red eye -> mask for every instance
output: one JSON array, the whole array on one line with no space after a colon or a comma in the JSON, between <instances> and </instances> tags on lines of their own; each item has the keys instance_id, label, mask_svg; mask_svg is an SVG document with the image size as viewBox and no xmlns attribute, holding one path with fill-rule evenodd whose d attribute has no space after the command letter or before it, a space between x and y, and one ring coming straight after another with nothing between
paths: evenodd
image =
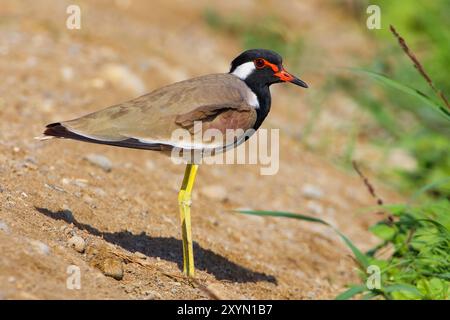
<instances>
[{"instance_id":1,"label":"red eye","mask_svg":"<svg viewBox=\"0 0 450 320\"><path fill-rule=\"evenodd\" d=\"M264 59L260 58L256 59L254 61L255 66L257 69L261 69L265 67L265 63Z\"/></svg>"}]
</instances>

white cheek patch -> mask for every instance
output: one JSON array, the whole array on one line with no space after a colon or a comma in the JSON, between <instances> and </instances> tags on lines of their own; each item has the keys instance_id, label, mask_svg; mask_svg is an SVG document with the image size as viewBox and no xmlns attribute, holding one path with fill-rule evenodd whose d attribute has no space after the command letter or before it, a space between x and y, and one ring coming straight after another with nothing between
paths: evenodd
<instances>
[{"instance_id":1,"label":"white cheek patch","mask_svg":"<svg viewBox=\"0 0 450 320\"><path fill-rule=\"evenodd\" d=\"M256 69L254 63L252 62L248 62L240 65L230 74L232 74L242 80L244 80ZM248 92L246 98L247 103L251 106L255 108L259 108L259 102L257 97L255 93L249 88L248 87Z\"/></svg>"},{"instance_id":2,"label":"white cheek patch","mask_svg":"<svg viewBox=\"0 0 450 320\"><path fill-rule=\"evenodd\" d=\"M255 69L254 63L252 62L246 62L248 63L244 63L235 68L235 69L231 74L235 75L236 76L242 80L245 80Z\"/></svg>"}]
</instances>

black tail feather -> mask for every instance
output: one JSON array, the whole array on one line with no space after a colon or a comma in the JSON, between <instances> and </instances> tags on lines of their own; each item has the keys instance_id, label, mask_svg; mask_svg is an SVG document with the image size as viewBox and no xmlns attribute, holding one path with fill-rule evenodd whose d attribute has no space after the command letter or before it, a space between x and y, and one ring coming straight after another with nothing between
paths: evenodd
<instances>
[{"instance_id":1,"label":"black tail feather","mask_svg":"<svg viewBox=\"0 0 450 320\"><path fill-rule=\"evenodd\" d=\"M70 138L70 134L74 134L69 131L63 126L59 123L53 123L46 126L46 130L44 131L44 135L57 137Z\"/></svg>"},{"instance_id":2,"label":"black tail feather","mask_svg":"<svg viewBox=\"0 0 450 320\"><path fill-rule=\"evenodd\" d=\"M129 138L124 140L116 141L104 141L96 139L86 137L75 133L69 130L60 123L53 123L46 126L46 130L44 131L44 135L49 136L60 138L70 139L87 142L99 144L109 145L137 149L142 149L149 150L164 151L171 150L173 146L162 144L153 144L143 143L138 140L133 138Z\"/></svg>"}]
</instances>

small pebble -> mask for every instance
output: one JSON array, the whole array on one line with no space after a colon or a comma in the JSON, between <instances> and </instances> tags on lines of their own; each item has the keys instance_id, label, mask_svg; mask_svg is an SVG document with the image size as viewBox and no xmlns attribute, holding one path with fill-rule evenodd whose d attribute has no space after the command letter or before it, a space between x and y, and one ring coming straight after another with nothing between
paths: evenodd
<instances>
[{"instance_id":1,"label":"small pebble","mask_svg":"<svg viewBox=\"0 0 450 320\"><path fill-rule=\"evenodd\" d=\"M302 189L302 193L305 197L313 199L321 199L323 196L323 191L318 187L313 185L307 184L305 184Z\"/></svg>"},{"instance_id":2,"label":"small pebble","mask_svg":"<svg viewBox=\"0 0 450 320\"><path fill-rule=\"evenodd\" d=\"M90 86L91 86L96 89L101 89L105 87L105 80L100 78L94 78L89 81Z\"/></svg>"},{"instance_id":3,"label":"small pebble","mask_svg":"<svg viewBox=\"0 0 450 320\"><path fill-rule=\"evenodd\" d=\"M315 214L322 214L324 210L322 205L319 203L315 201L308 201L307 205L307 209L311 211Z\"/></svg>"},{"instance_id":4,"label":"small pebble","mask_svg":"<svg viewBox=\"0 0 450 320\"><path fill-rule=\"evenodd\" d=\"M97 154L89 154L83 159L85 159L91 163L92 164L97 166L101 168L106 172L110 172L112 169L112 162L105 156Z\"/></svg>"},{"instance_id":5,"label":"small pebble","mask_svg":"<svg viewBox=\"0 0 450 320\"><path fill-rule=\"evenodd\" d=\"M389 153L387 159L387 163L390 167L403 170L403 171L412 172L416 170L418 166L417 160L408 152L407 151L400 148L393 148Z\"/></svg>"},{"instance_id":6,"label":"small pebble","mask_svg":"<svg viewBox=\"0 0 450 320\"><path fill-rule=\"evenodd\" d=\"M92 189L94 193L98 196L103 197L107 196L107 193L101 188L97 187Z\"/></svg>"},{"instance_id":7,"label":"small pebble","mask_svg":"<svg viewBox=\"0 0 450 320\"><path fill-rule=\"evenodd\" d=\"M146 92L146 87L144 83L140 77L131 70L128 66L119 64L111 64L104 65L102 72L103 76L112 83L138 95Z\"/></svg>"},{"instance_id":8,"label":"small pebble","mask_svg":"<svg viewBox=\"0 0 450 320\"><path fill-rule=\"evenodd\" d=\"M213 200L222 201L228 200L227 199L227 191L223 186L219 185L210 185L212 186L207 186L200 189L200 193Z\"/></svg>"},{"instance_id":9,"label":"small pebble","mask_svg":"<svg viewBox=\"0 0 450 320\"><path fill-rule=\"evenodd\" d=\"M34 250L43 255L47 255L50 253L50 249L49 246L42 242L37 240L30 240L30 244L31 244Z\"/></svg>"},{"instance_id":10,"label":"small pebble","mask_svg":"<svg viewBox=\"0 0 450 320\"><path fill-rule=\"evenodd\" d=\"M58 186L50 184L45 183L44 186L47 188L61 192L65 192L66 191L62 188Z\"/></svg>"},{"instance_id":11,"label":"small pebble","mask_svg":"<svg viewBox=\"0 0 450 320\"><path fill-rule=\"evenodd\" d=\"M147 256L140 252L136 251L137 252L134 252L135 257L141 259L146 259L147 257Z\"/></svg>"},{"instance_id":12,"label":"small pebble","mask_svg":"<svg viewBox=\"0 0 450 320\"><path fill-rule=\"evenodd\" d=\"M108 258L103 261L101 268L102 266L102 271L105 276L108 276L113 278L117 280L121 280L123 277L123 266L121 261L115 259L109 258Z\"/></svg>"},{"instance_id":13,"label":"small pebble","mask_svg":"<svg viewBox=\"0 0 450 320\"><path fill-rule=\"evenodd\" d=\"M150 300L157 300L162 299L162 297L158 292L151 290L146 290L143 294L145 295L145 299Z\"/></svg>"},{"instance_id":14,"label":"small pebble","mask_svg":"<svg viewBox=\"0 0 450 320\"><path fill-rule=\"evenodd\" d=\"M0 231L2 231L6 233L9 233L9 228L8 226L5 222L1 221L0 222Z\"/></svg>"},{"instance_id":15,"label":"small pebble","mask_svg":"<svg viewBox=\"0 0 450 320\"><path fill-rule=\"evenodd\" d=\"M155 163L153 161L149 160L148 159L145 163L145 165L146 169L150 170L154 170L156 167Z\"/></svg>"},{"instance_id":16,"label":"small pebble","mask_svg":"<svg viewBox=\"0 0 450 320\"><path fill-rule=\"evenodd\" d=\"M84 202L90 205L93 204L94 200L93 198L88 195L84 195L82 199L83 199Z\"/></svg>"},{"instance_id":17,"label":"small pebble","mask_svg":"<svg viewBox=\"0 0 450 320\"><path fill-rule=\"evenodd\" d=\"M74 236L68 240L68 244L77 251L77 252L82 253L84 252L86 247L86 243L84 239L79 236Z\"/></svg>"},{"instance_id":18,"label":"small pebble","mask_svg":"<svg viewBox=\"0 0 450 320\"><path fill-rule=\"evenodd\" d=\"M128 162L124 164L124 168L129 169L133 168L133 164L129 162Z\"/></svg>"},{"instance_id":19,"label":"small pebble","mask_svg":"<svg viewBox=\"0 0 450 320\"><path fill-rule=\"evenodd\" d=\"M85 188L87 186L88 182L87 180L83 179L75 179L74 184L79 187L81 188Z\"/></svg>"},{"instance_id":20,"label":"small pebble","mask_svg":"<svg viewBox=\"0 0 450 320\"><path fill-rule=\"evenodd\" d=\"M74 76L74 71L72 67L68 66L63 66L60 70L61 75L63 79L63 80L68 81L72 80Z\"/></svg>"},{"instance_id":21,"label":"small pebble","mask_svg":"<svg viewBox=\"0 0 450 320\"><path fill-rule=\"evenodd\" d=\"M54 110L54 106L55 104L54 100L50 99L44 99L40 105L40 109L44 112L49 113L53 111Z\"/></svg>"}]
</instances>

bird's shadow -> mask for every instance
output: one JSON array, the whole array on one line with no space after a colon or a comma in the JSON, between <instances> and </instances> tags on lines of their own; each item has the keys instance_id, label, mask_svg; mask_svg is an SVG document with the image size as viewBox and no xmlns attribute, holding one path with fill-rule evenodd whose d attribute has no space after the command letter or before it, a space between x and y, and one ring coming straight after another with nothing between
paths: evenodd
<instances>
[{"instance_id":1,"label":"bird's shadow","mask_svg":"<svg viewBox=\"0 0 450 320\"><path fill-rule=\"evenodd\" d=\"M128 231L112 232L103 232L90 225L79 222L74 218L70 211L65 210L57 211L52 211L45 208L35 207L36 210L46 216L56 220L62 220L68 223L73 223L78 229L86 231L92 235L101 237L106 241L112 244L117 245L131 252L139 251L149 257L158 257L167 261L175 262L181 270L182 267L182 244L181 240L171 237L153 237L143 232L140 234L134 234ZM202 248L198 243L194 242L193 245L194 249L196 269L205 271L213 275L219 280L227 280L240 283L264 281L277 284L277 280L274 276L254 271L239 265L216 253L208 249Z\"/></svg>"}]
</instances>

